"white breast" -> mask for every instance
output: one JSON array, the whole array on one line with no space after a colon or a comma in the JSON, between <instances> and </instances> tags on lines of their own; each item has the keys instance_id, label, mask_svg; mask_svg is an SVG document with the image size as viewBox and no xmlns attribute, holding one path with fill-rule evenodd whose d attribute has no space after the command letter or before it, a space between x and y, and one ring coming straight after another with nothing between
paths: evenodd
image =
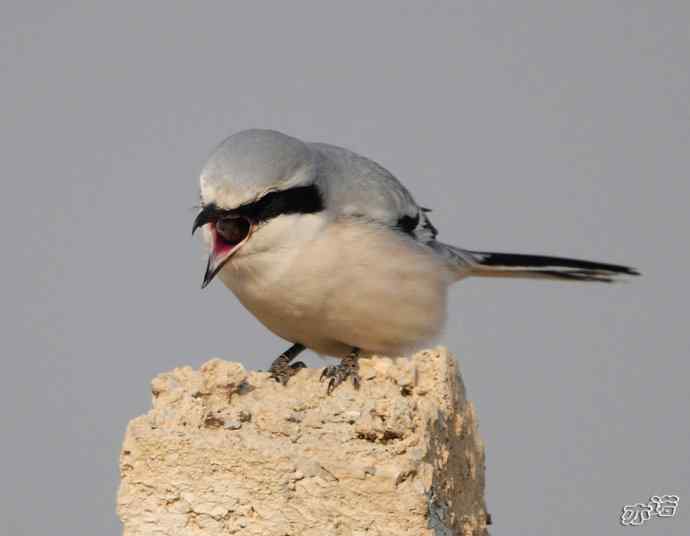
<instances>
[{"instance_id":1,"label":"white breast","mask_svg":"<svg viewBox=\"0 0 690 536\"><path fill-rule=\"evenodd\" d=\"M230 261L219 275L246 308L274 333L292 342L298 342L322 354L344 356L355 346L367 353L398 355L429 342L439 335L445 321L447 287L454 279L444 264L430 249L386 227L356 221L330 222L319 216L292 215L278 218L261 238L261 229L248 243L259 238L254 245Z\"/></svg>"}]
</instances>

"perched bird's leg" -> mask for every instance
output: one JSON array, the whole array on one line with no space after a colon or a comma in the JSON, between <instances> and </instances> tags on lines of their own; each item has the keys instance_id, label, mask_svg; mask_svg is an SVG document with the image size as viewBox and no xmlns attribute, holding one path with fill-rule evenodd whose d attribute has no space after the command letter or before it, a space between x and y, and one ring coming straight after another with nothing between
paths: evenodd
<instances>
[{"instance_id":1,"label":"perched bird's leg","mask_svg":"<svg viewBox=\"0 0 690 536\"><path fill-rule=\"evenodd\" d=\"M329 366L325 368L321 375L320 382L325 378L331 378L328 384L327 393L330 395L336 387L349 377L352 377L353 386L357 391L360 387L361 379L358 373L359 366L358 361L360 350L359 348L354 348L346 357L342 358L340 364L336 366Z\"/></svg>"},{"instance_id":2,"label":"perched bird's leg","mask_svg":"<svg viewBox=\"0 0 690 536\"><path fill-rule=\"evenodd\" d=\"M269 370L272 378L284 385L286 385L290 377L296 374L299 369L307 367L304 363L300 361L290 365L290 362L298 355L305 350L305 346L299 343L296 343L280 355L272 364Z\"/></svg>"}]
</instances>

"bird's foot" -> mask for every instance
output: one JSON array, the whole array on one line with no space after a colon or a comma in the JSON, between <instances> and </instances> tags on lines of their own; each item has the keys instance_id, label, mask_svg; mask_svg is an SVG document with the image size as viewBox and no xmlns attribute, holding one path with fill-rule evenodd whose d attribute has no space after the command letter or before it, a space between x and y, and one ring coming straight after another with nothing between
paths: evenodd
<instances>
[{"instance_id":1,"label":"bird's foot","mask_svg":"<svg viewBox=\"0 0 690 536\"><path fill-rule=\"evenodd\" d=\"M326 378L330 378L328 383L327 394L330 395L336 387L337 387L351 376L353 385L356 390L360 389L361 379L358 373L359 367L358 361L359 349L354 349L349 355L342 359L339 365L326 367L321 374L320 381L322 381Z\"/></svg>"},{"instance_id":2,"label":"bird's foot","mask_svg":"<svg viewBox=\"0 0 690 536\"><path fill-rule=\"evenodd\" d=\"M295 375L301 369L307 367L305 363L301 361L299 361L292 364L277 367L271 366L270 370L271 378L285 386L288 382L289 378Z\"/></svg>"},{"instance_id":3,"label":"bird's foot","mask_svg":"<svg viewBox=\"0 0 690 536\"><path fill-rule=\"evenodd\" d=\"M305 347L299 344L295 344L295 345L279 356L272 364L269 370L271 378L285 386L289 379L297 373L301 368L306 368L306 364L300 361L290 364L290 361L296 357Z\"/></svg>"}]
</instances>

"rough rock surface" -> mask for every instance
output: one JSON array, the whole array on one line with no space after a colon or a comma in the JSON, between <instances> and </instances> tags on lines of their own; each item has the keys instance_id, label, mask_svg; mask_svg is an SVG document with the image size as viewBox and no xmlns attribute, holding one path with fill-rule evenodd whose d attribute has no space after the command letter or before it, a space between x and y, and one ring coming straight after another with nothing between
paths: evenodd
<instances>
[{"instance_id":1,"label":"rough rock surface","mask_svg":"<svg viewBox=\"0 0 690 536\"><path fill-rule=\"evenodd\" d=\"M160 375L152 381L153 410L130 422L121 454L118 510L126 536L154 535L329 536L485 536L487 520L484 501L484 448L478 436L474 406L465 399L464 387L454 360L443 347L418 353L409 359L372 358L360 360L362 387L356 392L349 382L338 387L331 396L326 396L326 383L319 384L320 369L303 369L284 387L272 380L266 372L248 372L239 364L215 359L204 364L198 372L186 366Z\"/></svg>"}]
</instances>

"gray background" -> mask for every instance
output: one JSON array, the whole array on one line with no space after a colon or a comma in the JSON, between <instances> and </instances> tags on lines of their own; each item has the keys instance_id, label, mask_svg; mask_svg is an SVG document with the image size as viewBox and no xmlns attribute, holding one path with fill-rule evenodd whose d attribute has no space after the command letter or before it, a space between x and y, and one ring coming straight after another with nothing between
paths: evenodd
<instances>
[{"instance_id":1,"label":"gray background","mask_svg":"<svg viewBox=\"0 0 690 536\"><path fill-rule=\"evenodd\" d=\"M646 501L653 493L678 493L682 499L676 519L651 519L639 533L689 534L690 510L688 319L690 122L690 11L687 2L599 1L567 2L270 2L4 2L0 12L1 231L3 235L0 502L0 533L8 535L119 534L114 508L118 452L127 421L149 408L149 381L156 373L220 356L262 369L286 346L251 317L219 283L199 291L205 261L202 247L190 237L200 167L211 149L228 134L249 127L272 127L306 139L343 145L374 158L394 172L432 213L443 240L472 248L559 254L627 263L640 267L645 276L625 285L611 286L469 279L453 289L446 343L459 357L470 396L476 403L487 448L487 495L496 534L624 534L618 520L622 505Z\"/></svg>"}]
</instances>

